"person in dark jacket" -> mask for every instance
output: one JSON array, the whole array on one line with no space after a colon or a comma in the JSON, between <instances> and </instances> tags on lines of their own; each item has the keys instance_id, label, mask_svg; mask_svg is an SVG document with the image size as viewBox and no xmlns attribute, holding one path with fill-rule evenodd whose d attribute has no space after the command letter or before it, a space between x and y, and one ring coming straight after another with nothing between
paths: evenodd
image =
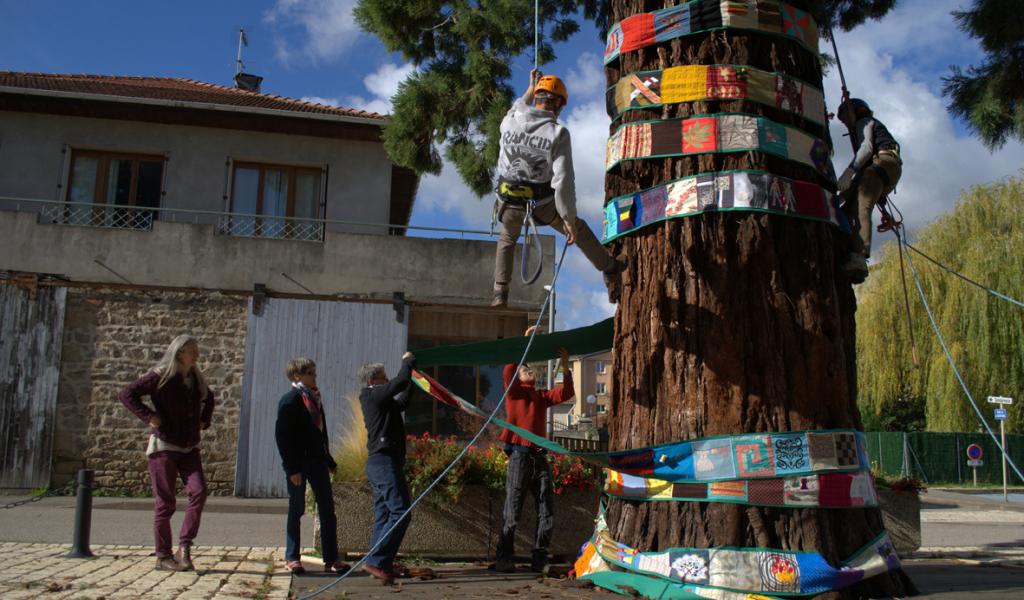
<instances>
[{"instance_id":1,"label":"person in dark jacket","mask_svg":"<svg viewBox=\"0 0 1024 600\"><path fill-rule=\"evenodd\" d=\"M321 525L322 554L325 572L347 572L351 566L338 559L336 516L329 472L336 470L336 463L331 455L322 400L317 384L316 364L310 358L297 358L288 362L286 375L293 388L280 399L275 427L275 437L285 473L289 499L286 527L286 569L297 574L305 573L300 556L300 520L305 511L305 492L307 481L313 492Z\"/></svg>"},{"instance_id":2,"label":"person in dark jacket","mask_svg":"<svg viewBox=\"0 0 1024 600\"><path fill-rule=\"evenodd\" d=\"M189 335L180 335L171 342L162 358L152 370L122 390L118 398L132 413L149 426L150 436L146 452L154 499L154 532L157 570L175 571L194 570L190 549L198 532L207 493L207 486L199 454L200 431L210 427L215 403L214 394L207 386L197 364L199 349L197 341ZM179 551L173 555L170 519L176 508L176 483L179 477L184 482L188 500L187 510L179 535ZM148 396L153 407L146 405L141 399Z\"/></svg>"},{"instance_id":3,"label":"person in dark jacket","mask_svg":"<svg viewBox=\"0 0 1024 600\"><path fill-rule=\"evenodd\" d=\"M838 109L837 116L847 127L851 133L857 150L853 160L838 180L838 190L844 200L843 208L850 221L852 230L851 253L842 268L854 283L862 283L868 275L867 260L870 256L872 233L872 211L877 203L894 190L902 174L902 162L899 145L884 124L875 118L868 104L860 99L852 98L843 102Z\"/></svg>"},{"instance_id":4,"label":"person in dark jacket","mask_svg":"<svg viewBox=\"0 0 1024 600\"><path fill-rule=\"evenodd\" d=\"M407 512L410 506L410 496L404 471L406 447L403 413L408 405L412 369L415 365L415 357L406 351L400 371L393 379L388 379L383 363L371 363L364 365L359 372L359 380L367 386L361 390L360 401L367 433L368 454L366 472L372 487L375 517L370 543L371 548L378 546L367 555L363 569L388 585L401 571L394 561L410 521Z\"/></svg>"}]
</instances>

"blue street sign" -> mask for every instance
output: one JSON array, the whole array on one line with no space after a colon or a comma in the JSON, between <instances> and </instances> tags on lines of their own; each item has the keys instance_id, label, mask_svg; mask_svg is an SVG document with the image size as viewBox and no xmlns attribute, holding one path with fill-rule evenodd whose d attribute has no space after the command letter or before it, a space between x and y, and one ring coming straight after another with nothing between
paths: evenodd
<instances>
[{"instance_id":1,"label":"blue street sign","mask_svg":"<svg viewBox=\"0 0 1024 600\"><path fill-rule=\"evenodd\" d=\"M995 410L995 420L1007 420L1007 410L1005 409L999 408Z\"/></svg>"}]
</instances>

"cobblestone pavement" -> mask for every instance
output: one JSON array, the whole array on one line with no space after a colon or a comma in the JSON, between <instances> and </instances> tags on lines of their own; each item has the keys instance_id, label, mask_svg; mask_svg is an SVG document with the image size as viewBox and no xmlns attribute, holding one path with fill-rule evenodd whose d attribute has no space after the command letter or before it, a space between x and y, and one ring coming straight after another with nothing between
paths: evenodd
<instances>
[{"instance_id":1,"label":"cobblestone pavement","mask_svg":"<svg viewBox=\"0 0 1024 600\"><path fill-rule=\"evenodd\" d=\"M132 545L93 545L94 559L64 559L70 547L66 544L41 544L0 542L0 597L5 599L34 598L60 600L132 598L198 600L271 600L288 598L291 579L282 562L283 548L271 548L226 546L196 547L192 555L197 571L176 573L154 570L155 559L150 546Z\"/></svg>"}]
</instances>

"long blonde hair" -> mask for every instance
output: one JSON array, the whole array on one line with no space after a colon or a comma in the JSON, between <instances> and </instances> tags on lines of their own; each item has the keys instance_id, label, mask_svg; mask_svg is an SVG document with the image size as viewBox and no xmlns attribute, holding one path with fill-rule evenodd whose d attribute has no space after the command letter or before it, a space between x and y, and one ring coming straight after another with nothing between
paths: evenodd
<instances>
[{"instance_id":1,"label":"long blonde hair","mask_svg":"<svg viewBox=\"0 0 1024 600\"><path fill-rule=\"evenodd\" d=\"M194 344L198 349L198 341L193 337L185 333L176 337L168 346L163 356L152 370L161 376L157 388L161 388L178 373L184 377L188 375L178 356L188 344ZM196 364L191 370L199 390L201 399L205 399L209 392L199 368Z\"/></svg>"}]
</instances>

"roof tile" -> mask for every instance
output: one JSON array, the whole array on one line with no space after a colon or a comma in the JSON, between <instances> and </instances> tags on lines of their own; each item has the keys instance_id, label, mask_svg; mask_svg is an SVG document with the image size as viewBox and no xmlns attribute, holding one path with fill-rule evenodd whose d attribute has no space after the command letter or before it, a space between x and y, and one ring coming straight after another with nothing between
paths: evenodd
<instances>
[{"instance_id":1,"label":"roof tile","mask_svg":"<svg viewBox=\"0 0 1024 600\"><path fill-rule=\"evenodd\" d=\"M385 116L378 113L308 102L280 96L249 91L183 78L96 75L86 74L56 74L0 71L0 86L40 90L106 95L127 98L152 99L215 104L219 105L244 107L384 120Z\"/></svg>"}]
</instances>

